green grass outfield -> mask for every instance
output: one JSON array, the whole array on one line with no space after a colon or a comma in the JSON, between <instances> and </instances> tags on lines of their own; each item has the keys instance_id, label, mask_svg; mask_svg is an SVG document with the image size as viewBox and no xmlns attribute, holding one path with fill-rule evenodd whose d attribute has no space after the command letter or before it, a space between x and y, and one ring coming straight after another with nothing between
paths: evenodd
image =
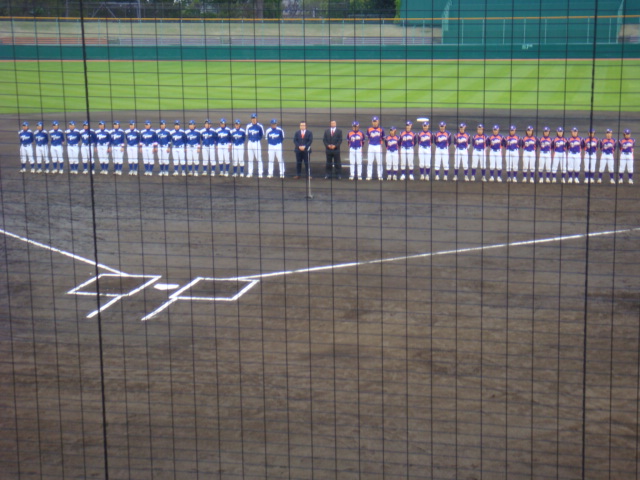
<instances>
[{"instance_id":1,"label":"green grass outfield","mask_svg":"<svg viewBox=\"0 0 640 480\"><path fill-rule=\"evenodd\" d=\"M229 111L234 109L273 110L283 108L381 109L388 108L498 108L552 110L640 111L640 96L636 93L640 73L640 60L582 60L390 61L272 61L174 62L90 61L84 72L84 63L76 61L0 61L0 112L24 115L52 112L81 112L87 109L87 93L89 109L93 111L126 110L154 111L183 110Z\"/></svg>"}]
</instances>

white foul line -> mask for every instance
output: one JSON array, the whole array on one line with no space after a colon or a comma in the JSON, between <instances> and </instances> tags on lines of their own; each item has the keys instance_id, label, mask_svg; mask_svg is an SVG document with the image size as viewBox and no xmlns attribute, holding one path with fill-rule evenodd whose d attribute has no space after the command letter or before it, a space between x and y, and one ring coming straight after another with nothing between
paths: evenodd
<instances>
[{"instance_id":1,"label":"white foul line","mask_svg":"<svg viewBox=\"0 0 640 480\"><path fill-rule=\"evenodd\" d=\"M385 263L409 260L412 259L459 254L470 253L501 248L527 246L587 238L620 234L625 233L632 233L640 231L640 227L617 230L560 236L538 239L505 243L490 245L424 253L358 262L352 262L340 264L303 268L299 269L230 278L227 280L258 280L271 277L330 270Z\"/></svg>"},{"instance_id":2,"label":"white foul line","mask_svg":"<svg viewBox=\"0 0 640 480\"><path fill-rule=\"evenodd\" d=\"M0 229L0 233L5 235L25 242L53 252L62 254L62 255L96 267L101 268L116 274L124 275L125 273L94 261L54 247L20 236L4 230Z\"/></svg>"}]
</instances>

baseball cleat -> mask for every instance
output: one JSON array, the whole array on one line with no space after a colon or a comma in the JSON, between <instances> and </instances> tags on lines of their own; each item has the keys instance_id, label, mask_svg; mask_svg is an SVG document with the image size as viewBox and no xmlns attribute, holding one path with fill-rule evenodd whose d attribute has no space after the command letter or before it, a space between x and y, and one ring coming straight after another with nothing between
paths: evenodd
<instances>
[{"instance_id":1,"label":"baseball cleat","mask_svg":"<svg viewBox=\"0 0 640 480\"><path fill-rule=\"evenodd\" d=\"M420 180L424 180L425 178L424 174L421 174L420 176Z\"/></svg>"},{"instance_id":2,"label":"baseball cleat","mask_svg":"<svg viewBox=\"0 0 640 480\"><path fill-rule=\"evenodd\" d=\"M498 176L497 178L497 182L501 183L502 181L502 177Z\"/></svg>"},{"instance_id":3,"label":"baseball cleat","mask_svg":"<svg viewBox=\"0 0 640 480\"><path fill-rule=\"evenodd\" d=\"M518 181L516 177L513 178L513 183L518 183Z\"/></svg>"},{"instance_id":4,"label":"baseball cleat","mask_svg":"<svg viewBox=\"0 0 640 480\"><path fill-rule=\"evenodd\" d=\"M465 175L464 180L465 182L469 182L470 181L469 177Z\"/></svg>"},{"instance_id":5,"label":"baseball cleat","mask_svg":"<svg viewBox=\"0 0 640 480\"><path fill-rule=\"evenodd\" d=\"M35 169L33 168L31 168L30 171L30 173L35 173Z\"/></svg>"},{"instance_id":6,"label":"baseball cleat","mask_svg":"<svg viewBox=\"0 0 640 480\"><path fill-rule=\"evenodd\" d=\"M623 184L623 178L620 178L618 182L619 184Z\"/></svg>"},{"instance_id":7,"label":"baseball cleat","mask_svg":"<svg viewBox=\"0 0 640 480\"><path fill-rule=\"evenodd\" d=\"M63 169L59 169L58 172L59 174L63 174L64 172L64 170Z\"/></svg>"},{"instance_id":8,"label":"baseball cleat","mask_svg":"<svg viewBox=\"0 0 640 480\"><path fill-rule=\"evenodd\" d=\"M409 180L414 180L414 175L412 174L409 175Z\"/></svg>"},{"instance_id":9,"label":"baseball cleat","mask_svg":"<svg viewBox=\"0 0 640 480\"><path fill-rule=\"evenodd\" d=\"M438 174L436 174L434 178L435 181L439 181L440 179Z\"/></svg>"},{"instance_id":10,"label":"baseball cleat","mask_svg":"<svg viewBox=\"0 0 640 480\"><path fill-rule=\"evenodd\" d=\"M571 184L573 183L573 178L571 177L568 178L568 183Z\"/></svg>"},{"instance_id":11,"label":"baseball cleat","mask_svg":"<svg viewBox=\"0 0 640 480\"><path fill-rule=\"evenodd\" d=\"M511 177L508 176L507 179L507 183L510 183L512 181Z\"/></svg>"},{"instance_id":12,"label":"baseball cleat","mask_svg":"<svg viewBox=\"0 0 640 480\"><path fill-rule=\"evenodd\" d=\"M350 176L349 179L349 180L353 181L354 180L354 176Z\"/></svg>"},{"instance_id":13,"label":"baseball cleat","mask_svg":"<svg viewBox=\"0 0 640 480\"><path fill-rule=\"evenodd\" d=\"M482 182L487 182L487 180L486 176L482 176Z\"/></svg>"},{"instance_id":14,"label":"baseball cleat","mask_svg":"<svg viewBox=\"0 0 640 480\"><path fill-rule=\"evenodd\" d=\"M198 172L196 170L194 173L193 171L193 176L197 177L198 176L199 176Z\"/></svg>"},{"instance_id":15,"label":"baseball cleat","mask_svg":"<svg viewBox=\"0 0 640 480\"><path fill-rule=\"evenodd\" d=\"M425 181L429 181L430 179L429 175L427 175L429 174L425 175Z\"/></svg>"},{"instance_id":16,"label":"baseball cleat","mask_svg":"<svg viewBox=\"0 0 640 480\"><path fill-rule=\"evenodd\" d=\"M179 176L179 172L177 170L173 172L173 176Z\"/></svg>"},{"instance_id":17,"label":"baseball cleat","mask_svg":"<svg viewBox=\"0 0 640 480\"><path fill-rule=\"evenodd\" d=\"M400 180L405 180L406 176L405 178L405 174L402 174L400 178Z\"/></svg>"},{"instance_id":18,"label":"baseball cleat","mask_svg":"<svg viewBox=\"0 0 640 480\"><path fill-rule=\"evenodd\" d=\"M453 181L457 181L458 180L458 176L456 175L453 176Z\"/></svg>"},{"instance_id":19,"label":"baseball cleat","mask_svg":"<svg viewBox=\"0 0 640 480\"><path fill-rule=\"evenodd\" d=\"M489 179L489 182L494 182L494 178L492 175Z\"/></svg>"},{"instance_id":20,"label":"baseball cleat","mask_svg":"<svg viewBox=\"0 0 640 480\"><path fill-rule=\"evenodd\" d=\"M42 169L38 168L40 169L37 169L36 173L42 173Z\"/></svg>"},{"instance_id":21,"label":"baseball cleat","mask_svg":"<svg viewBox=\"0 0 640 480\"><path fill-rule=\"evenodd\" d=\"M628 182L631 186L633 183L633 179L629 179Z\"/></svg>"}]
</instances>

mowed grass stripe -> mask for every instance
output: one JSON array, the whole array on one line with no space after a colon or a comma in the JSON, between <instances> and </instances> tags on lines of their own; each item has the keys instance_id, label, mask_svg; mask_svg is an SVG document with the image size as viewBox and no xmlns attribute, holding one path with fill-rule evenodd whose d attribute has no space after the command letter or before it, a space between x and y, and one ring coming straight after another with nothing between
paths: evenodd
<instances>
[{"instance_id":1,"label":"mowed grass stripe","mask_svg":"<svg viewBox=\"0 0 640 480\"><path fill-rule=\"evenodd\" d=\"M0 109L7 113L82 111L86 109L85 90L92 110L184 110L252 108L358 108L367 107L376 108L425 106L440 108L531 108L589 110L591 105L592 63L583 61L517 61L500 60L481 62L458 61L408 62L330 62L326 61L294 62L150 62L107 61L87 63L86 84L83 62L0 62ZM640 77L640 60L597 60L595 72L594 110L640 111L640 98L634 90Z\"/></svg>"}]
</instances>

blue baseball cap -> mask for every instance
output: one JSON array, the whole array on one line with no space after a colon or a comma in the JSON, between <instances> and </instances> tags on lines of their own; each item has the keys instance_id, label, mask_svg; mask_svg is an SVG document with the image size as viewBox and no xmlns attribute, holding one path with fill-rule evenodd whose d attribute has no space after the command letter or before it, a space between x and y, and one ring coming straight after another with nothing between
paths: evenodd
<instances>
[{"instance_id":1,"label":"blue baseball cap","mask_svg":"<svg viewBox=\"0 0 640 480\"><path fill-rule=\"evenodd\" d=\"M439 125L441 127L442 127L446 126L446 122L445 121L441 121Z\"/></svg>"},{"instance_id":2,"label":"blue baseball cap","mask_svg":"<svg viewBox=\"0 0 640 480\"><path fill-rule=\"evenodd\" d=\"M150 120L145 120L145 125L149 125L151 124Z\"/></svg>"},{"instance_id":3,"label":"blue baseball cap","mask_svg":"<svg viewBox=\"0 0 640 480\"><path fill-rule=\"evenodd\" d=\"M514 131L516 130L516 126L514 125L510 125L510 130L514 130Z\"/></svg>"},{"instance_id":4,"label":"blue baseball cap","mask_svg":"<svg viewBox=\"0 0 640 480\"><path fill-rule=\"evenodd\" d=\"M129 125L135 125L135 120L130 120L129 123Z\"/></svg>"},{"instance_id":5,"label":"blue baseball cap","mask_svg":"<svg viewBox=\"0 0 640 480\"><path fill-rule=\"evenodd\" d=\"M113 121L113 125L120 125L120 122L118 120L114 120L116 121Z\"/></svg>"},{"instance_id":6,"label":"blue baseball cap","mask_svg":"<svg viewBox=\"0 0 640 480\"><path fill-rule=\"evenodd\" d=\"M105 122L103 121L99 121L99 125L105 125Z\"/></svg>"},{"instance_id":7,"label":"blue baseball cap","mask_svg":"<svg viewBox=\"0 0 640 480\"><path fill-rule=\"evenodd\" d=\"M83 124L83 126L89 126L89 122L88 121L84 121Z\"/></svg>"},{"instance_id":8,"label":"blue baseball cap","mask_svg":"<svg viewBox=\"0 0 640 480\"><path fill-rule=\"evenodd\" d=\"M407 121L406 124L407 126L412 125L412 122L411 121Z\"/></svg>"},{"instance_id":9,"label":"blue baseball cap","mask_svg":"<svg viewBox=\"0 0 640 480\"><path fill-rule=\"evenodd\" d=\"M40 121L35 125L39 126L43 126L43 122L41 121Z\"/></svg>"},{"instance_id":10,"label":"blue baseball cap","mask_svg":"<svg viewBox=\"0 0 640 480\"><path fill-rule=\"evenodd\" d=\"M180 121L179 120L175 120L174 125L180 125Z\"/></svg>"},{"instance_id":11,"label":"blue baseball cap","mask_svg":"<svg viewBox=\"0 0 640 480\"><path fill-rule=\"evenodd\" d=\"M573 127L572 130L573 132L577 132L578 130L578 128L577 127Z\"/></svg>"},{"instance_id":12,"label":"blue baseball cap","mask_svg":"<svg viewBox=\"0 0 640 480\"><path fill-rule=\"evenodd\" d=\"M482 124L478 124L477 127L478 128L484 129L484 125Z\"/></svg>"},{"instance_id":13,"label":"blue baseball cap","mask_svg":"<svg viewBox=\"0 0 640 480\"><path fill-rule=\"evenodd\" d=\"M241 124L241 123L240 119L236 119L234 123L237 124Z\"/></svg>"},{"instance_id":14,"label":"blue baseball cap","mask_svg":"<svg viewBox=\"0 0 640 480\"><path fill-rule=\"evenodd\" d=\"M29 126L29 123L25 121L25 122L22 123L22 126Z\"/></svg>"},{"instance_id":15,"label":"blue baseball cap","mask_svg":"<svg viewBox=\"0 0 640 480\"><path fill-rule=\"evenodd\" d=\"M258 115L256 113L252 113L251 116L252 119L257 118Z\"/></svg>"},{"instance_id":16,"label":"blue baseball cap","mask_svg":"<svg viewBox=\"0 0 640 480\"><path fill-rule=\"evenodd\" d=\"M612 133L612 129L608 128L607 130L606 128L606 133Z\"/></svg>"},{"instance_id":17,"label":"blue baseball cap","mask_svg":"<svg viewBox=\"0 0 640 480\"><path fill-rule=\"evenodd\" d=\"M72 120L71 122L70 120L68 124L70 125L74 125L75 127L75 121Z\"/></svg>"},{"instance_id":18,"label":"blue baseball cap","mask_svg":"<svg viewBox=\"0 0 640 480\"><path fill-rule=\"evenodd\" d=\"M359 122L357 121L353 121L352 126L359 126Z\"/></svg>"},{"instance_id":19,"label":"blue baseball cap","mask_svg":"<svg viewBox=\"0 0 640 480\"><path fill-rule=\"evenodd\" d=\"M595 128L590 128L589 131L589 133L595 133Z\"/></svg>"},{"instance_id":20,"label":"blue baseball cap","mask_svg":"<svg viewBox=\"0 0 640 480\"><path fill-rule=\"evenodd\" d=\"M270 123L273 124L277 124L277 122L278 124L277 119L273 118L274 119L271 119Z\"/></svg>"},{"instance_id":21,"label":"blue baseball cap","mask_svg":"<svg viewBox=\"0 0 640 480\"><path fill-rule=\"evenodd\" d=\"M220 123L226 124L226 119L224 118L220 118L219 124Z\"/></svg>"},{"instance_id":22,"label":"blue baseball cap","mask_svg":"<svg viewBox=\"0 0 640 480\"><path fill-rule=\"evenodd\" d=\"M496 123L493 127L494 130L499 130L500 128L501 127L497 124Z\"/></svg>"},{"instance_id":23,"label":"blue baseball cap","mask_svg":"<svg viewBox=\"0 0 640 480\"><path fill-rule=\"evenodd\" d=\"M564 127L558 127L557 130L557 132L562 132L564 131L563 128Z\"/></svg>"},{"instance_id":24,"label":"blue baseball cap","mask_svg":"<svg viewBox=\"0 0 640 480\"><path fill-rule=\"evenodd\" d=\"M544 126L543 131L550 131L550 127L546 126Z\"/></svg>"},{"instance_id":25,"label":"blue baseball cap","mask_svg":"<svg viewBox=\"0 0 640 480\"><path fill-rule=\"evenodd\" d=\"M623 133L625 134L629 134L631 133L630 129L625 129Z\"/></svg>"},{"instance_id":26,"label":"blue baseball cap","mask_svg":"<svg viewBox=\"0 0 640 480\"><path fill-rule=\"evenodd\" d=\"M375 116L373 118L372 116L372 121L379 121L379 117Z\"/></svg>"},{"instance_id":27,"label":"blue baseball cap","mask_svg":"<svg viewBox=\"0 0 640 480\"><path fill-rule=\"evenodd\" d=\"M466 124L464 123L460 123L459 128L466 128Z\"/></svg>"},{"instance_id":28,"label":"blue baseball cap","mask_svg":"<svg viewBox=\"0 0 640 480\"><path fill-rule=\"evenodd\" d=\"M207 123L212 123L209 121L211 120L207 118L207 119L204 120L205 125Z\"/></svg>"},{"instance_id":29,"label":"blue baseball cap","mask_svg":"<svg viewBox=\"0 0 640 480\"><path fill-rule=\"evenodd\" d=\"M430 125L428 121L424 121L426 122L423 122L422 126L424 127L428 127Z\"/></svg>"},{"instance_id":30,"label":"blue baseball cap","mask_svg":"<svg viewBox=\"0 0 640 480\"><path fill-rule=\"evenodd\" d=\"M194 120L190 120L189 123L189 125L196 125L196 122Z\"/></svg>"},{"instance_id":31,"label":"blue baseball cap","mask_svg":"<svg viewBox=\"0 0 640 480\"><path fill-rule=\"evenodd\" d=\"M166 124L166 121L161 119L159 123L161 124L159 125L163 125Z\"/></svg>"},{"instance_id":32,"label":"blue baseball cap","mask_svg":"<svg viewBox=\"0 0 640 480\"><path fill-rule=\"evenodd\" d=\"M526 127L527 132L528 130L532 130L534 129L533 126L529 125Z\"/></svg>"},{"instance_id":33,"label":"blue baseball cap","mask_svg":"<svg viewBox=\"0 0 640 480\"><path fill-rule=\"evenodd\" d=\"M59 125L59 122L54 120L52 123L53 126L55 126Z\"/></svg>"},{"instance_id":34,"label":"blue baseball cap","mask_svg":"<svg viewBox=\"0 0 640 480\"><path fill-rule=\"evenodd\" d=\"M388 129L391 131L395 131L396 129L396 127L394 126L392 126Z\"/></svg>"}]
</instances>

